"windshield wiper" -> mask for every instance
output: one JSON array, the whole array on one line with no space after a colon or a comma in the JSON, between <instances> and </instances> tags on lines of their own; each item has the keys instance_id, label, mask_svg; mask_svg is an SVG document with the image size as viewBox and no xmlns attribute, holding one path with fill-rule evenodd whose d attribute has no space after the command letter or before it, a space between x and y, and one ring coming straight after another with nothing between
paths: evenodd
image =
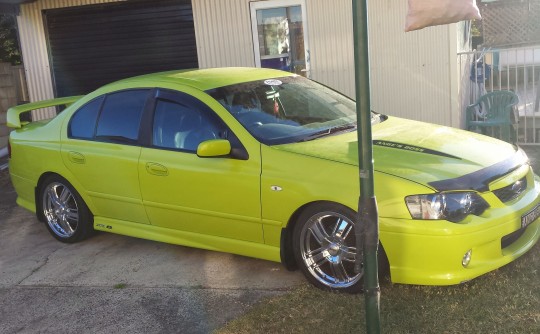
<instances>
[{"instance_id":1,"label":"windshield wiper","mask_svg":"<svg viewBox=\"0 0 540 334\"><path fill-rule=\"evenodd\" d=\"M309 141L329 135L349 130L353 130L356 129L356 124L347 124L345 125L344 125L328 128L311 134L305 137L300 140L302 142Z\"/></svg>"}]
</instances>

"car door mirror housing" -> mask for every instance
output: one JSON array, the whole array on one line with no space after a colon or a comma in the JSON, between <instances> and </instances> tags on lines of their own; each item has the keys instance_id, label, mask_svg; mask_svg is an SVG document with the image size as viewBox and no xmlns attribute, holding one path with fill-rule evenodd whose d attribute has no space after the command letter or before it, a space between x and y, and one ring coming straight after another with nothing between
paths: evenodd
<instances>
[{"instance_id":1,"label":"car door mirror housing","mask_svg":"<svg viewBox=\"0 0 540 334\"><path fill-rule=\"evenodd\" d=\"M198 145L197 152L198 157L219 157L228 156L231 152L231 144L228 140L222 139L214 139L212 140L208 140L203 142Z\"/></svg>"}]
</instances>

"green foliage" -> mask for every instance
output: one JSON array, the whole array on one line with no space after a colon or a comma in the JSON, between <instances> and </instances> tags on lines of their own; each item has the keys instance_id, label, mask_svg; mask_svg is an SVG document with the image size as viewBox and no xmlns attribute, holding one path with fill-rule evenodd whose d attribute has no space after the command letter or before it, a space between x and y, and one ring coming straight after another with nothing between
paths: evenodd
<instances>
[{"instance_id":1,"label":"green foliage","mask_svg":"<svg viewBox=\"0 0 540 334\"><path fill-rule=\"evenodd\" d=\"M482 24L481 20L473 20L472 23L471 32L472 36L482 36L483 32L482 31Z\"/></svg>"},{"instance_id":2,"label":"green foliage","mask_svg":"<svg viewBox=\"0 0 540 334\"><path fill-rule=\"evenodd\" d=\"M16 21L15 16L11 15L0 14L0 62L8 62L14 65L21 64L21 53L19 47L17 36Z\"/></svg>"}]
</instances>

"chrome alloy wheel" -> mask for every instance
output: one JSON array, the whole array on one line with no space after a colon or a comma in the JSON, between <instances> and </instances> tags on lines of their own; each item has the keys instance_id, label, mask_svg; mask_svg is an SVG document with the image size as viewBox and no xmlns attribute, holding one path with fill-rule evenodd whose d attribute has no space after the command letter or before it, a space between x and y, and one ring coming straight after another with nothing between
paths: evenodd
<instances>
[{"instance_id":1,"label":"chrome alloy wheel","mask_svg":"<svg viewBox=\"0 0 540 334\"><path fill-rule=\"evenodd\" d=\"M58 182L54 182L47 185L43 192L43 214L50 228L55 234L61 238L67 238L72 237L75 233L79 224L79 212L76 200L73 194L67 186Z\"/></svg>"},{"instance_id":2,"label":"chrome alloy wheel","mask_svg":"<svg viewBox=\"0 0 540 334\"><path fill-rule=\"evenodd\" d=\"M362 274L355 273L354 269L354 265L356 257L356 247L354 229L354 224L350 219L339 213L326 211L318 213L312 216L303 227L300 236L300 250L302 258L309 272L321 283L331 288L346 288L352 286L362 278Z\"/></svg>"}]
</instances>

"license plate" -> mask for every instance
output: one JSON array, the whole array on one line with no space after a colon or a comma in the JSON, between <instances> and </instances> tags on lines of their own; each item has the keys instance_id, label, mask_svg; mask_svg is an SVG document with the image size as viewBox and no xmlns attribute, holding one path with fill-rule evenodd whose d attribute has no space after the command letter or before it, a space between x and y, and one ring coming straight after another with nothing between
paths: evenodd
<instances>
[{"instance_id":1,"label":"license plate","mask_svg":"<svg viewBox=\"0 0 540 334\"><path fill-rule=\"evenodd\" d=\"M521 219L521 227L524 228L531 224L533 222L540 217L540 203L538 203L534 208L527 213L522 216Z\"/></svg>"}]
</instances>

